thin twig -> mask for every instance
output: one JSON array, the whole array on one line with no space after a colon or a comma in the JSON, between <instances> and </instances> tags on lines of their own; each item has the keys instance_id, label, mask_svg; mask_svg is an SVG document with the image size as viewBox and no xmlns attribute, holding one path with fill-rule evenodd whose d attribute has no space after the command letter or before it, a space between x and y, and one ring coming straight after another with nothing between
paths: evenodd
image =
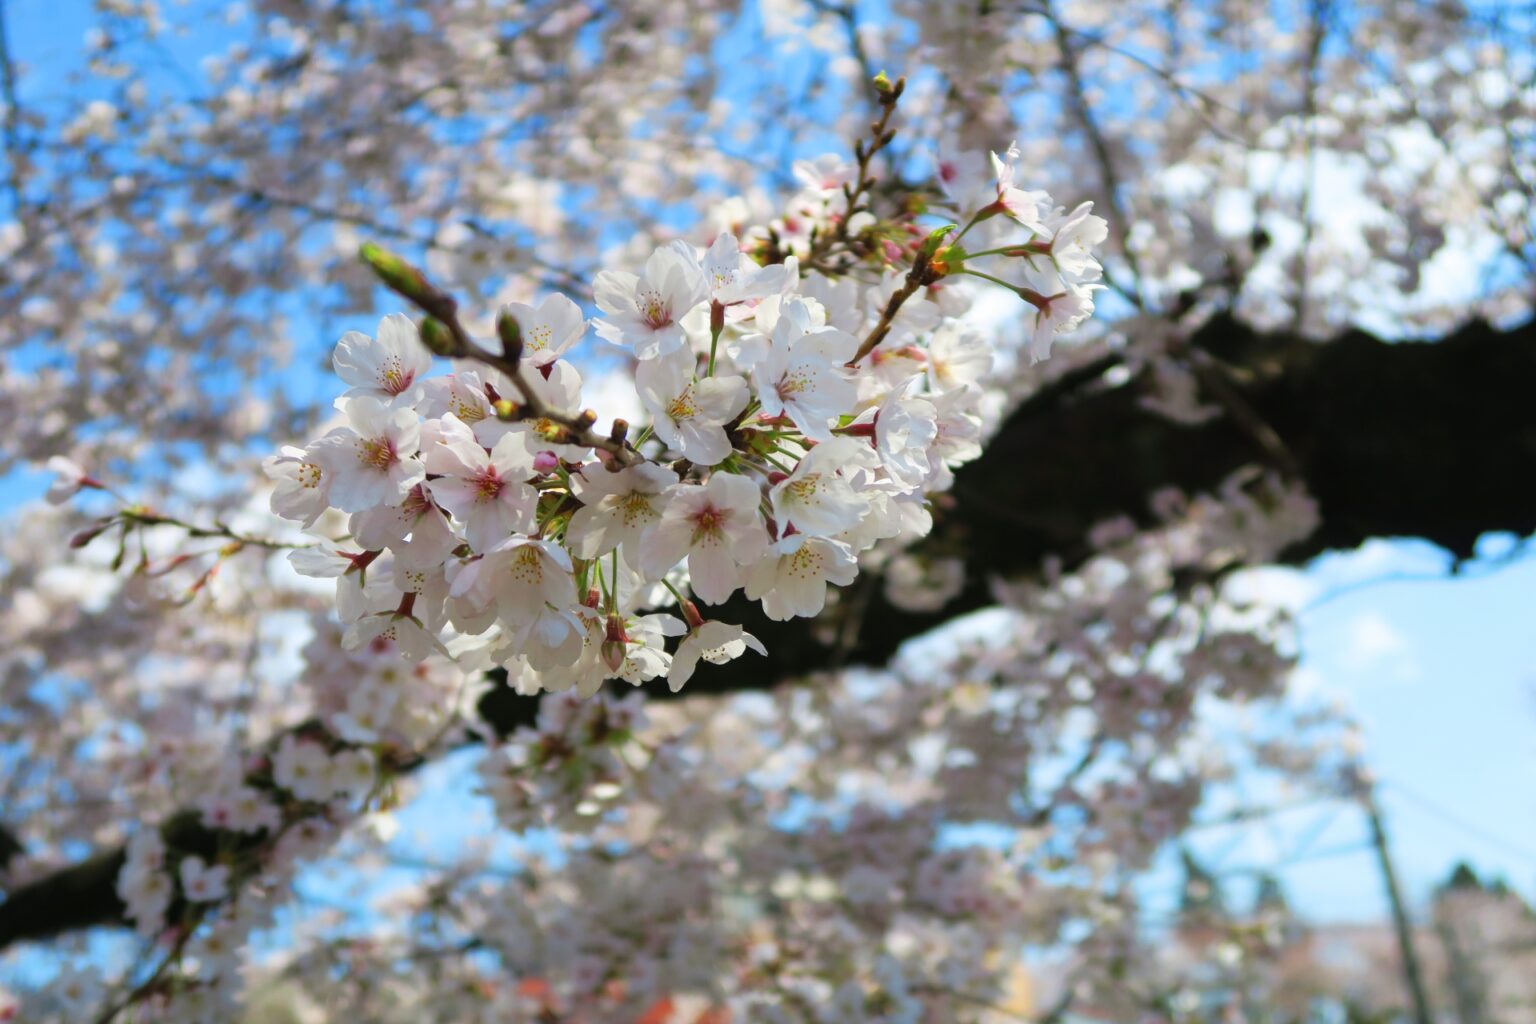
<instances>
[{"instance_id":1,"label":"thin twig","mask_svg":"<svg viewBox=\"0 0 1536 1024\"><path fill-rule=\"evenodd\" d=\"M224 525L216 523L212 526L199 526L173 517L155 513L146 509L134 507L119 513L119 517L126 523L148 526L166 525L180 528L191 538L223 538L245 546L260 547L276 550L284 550L311 547L309 544L288 542L239 533Z\"/></svg>"},{"instance_id":2,"label":"thin twig","mask_svg":"<svg viewBox=\"0 0 1536 1024\"><path fill-rule=\"evenodd\" d=\"M905 87L905 78L898 78L894 84L877 75L873 85L881 113L879 118L871 123L869 143L861 139L855 145L857 170L854 182L843 186L846 208L843 216L831 231L816 235L802 265L806 269L829 269L826 261L840 249L845 250L852 247L849 226L855 215L865 209L864 201L877 181L870 169L874 157L892 142L897 131L889 125Z\"/></svg>"},{"instance_id":3,"label":"thin twig","mask_svg":"<svg viewBox=\"0 0 1536 1024\"><path fill-rule=\"evenodd\" d=\"M860 69L862 79L866 84L875 77L877 72L870 59L859 32L856 4L853 0L840 4L835 4L825 0L811 0L811 5L816 11L834 16L842 23L849 48L849 53ZM866 94L866 101L870 104L872 114L878 114L877 101Z\"/></svg>"},{"instance_id":4,"label":"thin twig","mask_svg":"<svg viewBox=\"0 0 1536 1024\"><path fill-rule=\"evenodd\" d=\"M1176 348L1184 355L1197 378L1210 392L1239 426L1253 438L1275 466L1292 479L1303 479L1300 462L1277 432L1231 383L1232 368L1211 353L1188 346L1181 345Z\"/></svg>"},{"instance_id":5,"label":"thin twig","mask_svg":"<svg viewBox=\"0 0 1536 1024\"><path fill-rule=\"evenodd\" d=\"M195 932L197 923L195 920L182 928L173 947L147 979L132 990L122 999L106 1007L96 1019L96 1024L109 1024L122 1012L152 993L158 988L163 977L173 964L178 962L186 946Z\"/></svg>"},{"instance_id":6,"label":"thin twig","mask_svg":"<svg viewBox=\"0 0 1536 1024\"><path fill-rule=\"evenodd\" d=\"M923 253L913 265L901 287L891 295L876 325L865 339L849 364L856 364L871 352L889 334L895 318L903 304L921 288L936 281L938 276L933 270L931 258Z\"/></svg>"},{"instance_id":7,"label":"thin twig","mask_svg":"<svg viewBox=\"0 0 1536 1024\"><path fill-rule=\"evenodd\" d=\"M546 440L602 450L623 467L646 461L626 440L627 425L616 419L613 433L605 437L592 429L597 417L591 409L572 414L549 407L530 383L521 359L521 342L504 337L502 355L493 354L476 344L458 317L456 299L429 282L421 271L377 246L364 245L362 256L388 287L417 306L438 328L423 323L423 332L438 330L444 332L430 348L438 355L480 362L503 373L518 391L521 403L497 410L498 418L547 424L557 428L545 434Z\"/></svg>"},{"instance_id":8,"label":"thin twig","mask_svg":"<svg viewBox=\"0 0 1536 1024\"><path fill-rule=\"evenodd\" d=\"M1114 214L1113 223L1118 245L1134 278L1133 289L1128 290L1114 283L1107 268L1103 277L1139 309L1146 308L1141 293L1143 280L1138 261L1129 244L1129 229L1131 220L1120 197L1120 181L1112 159L1107 140L1087 101L1086 90L1077 62L1078 55L1071 42L1068 29L1055 12L1050 2L1046 0L1039 11L1052 25L1061 57L1061 66L1069 85L1069 98L1074 114L1084 129L1098 163L1109 206Z\"/></svg>"},{"instance_id":9,"label":"thin twig","mask_svg":"<svg viewBox=\"0 0 1536 1024\"><path fill-rule=\"evenodd\" d=\"M1304 134L1304 180L1300 214L1303 232L1298 255L1298 292L1292 327L1298 334L1302 331L1307 317L1310 262L1309 257L1315 231L1313 212L1317 173L1316 134L1317 96L1322 45L1326 37L1327 0L1313 0L1309 7L1310 21L1310 36L1306 64L1302 120L1302 130Z\"/></svg>"}]
</instances>

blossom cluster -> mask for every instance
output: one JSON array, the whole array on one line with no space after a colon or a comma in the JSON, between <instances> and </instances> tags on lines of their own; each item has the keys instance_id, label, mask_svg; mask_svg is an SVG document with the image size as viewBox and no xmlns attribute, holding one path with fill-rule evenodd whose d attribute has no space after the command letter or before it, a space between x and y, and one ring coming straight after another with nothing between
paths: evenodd
<instances>
[{"instance_id":1,"label":"blossom cluster","mask_svg":"<svg viewBox=\"0 0 1536 1024\"><path fill-rule=\"evenodd\" d=\"M852 583L866 551L923 536L932 525L927 496L950 486L955 467L980 453L982 382L993 358L984 340L963 324L964 296L940 281L972 272L965 263L990 256L1024 266L1025 284L1011 286L1034 310L1029 352L1043 357L1050 339L1086 317L1099 267L1087 248L1103 239L1103 222L1082 207L1066 216L1044 194L1015 187L1016 146L984 176L964 230L943 229L878 248L877 265L839 276L811 269L826 250L784 241L776 253L723 231L702 251L681 240L654 249L639 272L603 271L592 284L598 318L589 324L578 304L562 294L500 310L500 356L466 339L449 345L442 322L388 315L372 337L354 331L340 339L332 363L349 390L336 403L343 422L304 448L287 448L266 465L276 484L272 509L327 541L290 556L299 573L338 581L337 607L351 648L378 640L416 661L438 652L466 667L504 666L520 692L573 690L586 697L614 677L635 684L662 677L677 691L704 661L719 664L764 647L738 625L705 618L697 604L720 605L740 591L774 621L818 615L828 603L828 588ZM647 421L634 442L620 419L607 436L592 433L597 413L582 410L583 376L571 360L589 328L634 358L634 396ZM1006 245L970 254L960 244L969 228L1000 216L1022 234ZM851 168L828 168L812 191L846 189ZM452 373L432 377L433 350L457 357ZM325 514L347 515L344 543Z\"/></svg>"},{"instance_id":2,"label":"blossom cluster","mask_svg":"<svg viewBox=\"0 0 1536 1024\"><path fill-rule=\"evenodd\" d=\"M1049 946L1068 928L1084 930L1082 980L1114 993L1117 950L1130 909L1111 881L1146 865L1157 848L1184 827L1219 771L1208 749L1197 759L1174 755L1194 738L1196 700L1242 702L1274 693L1290 664L1249 621L1224 620L1217 592L1204 582L1174 600L1169 578L1212 580L1235 559L1265 559L1316 524L1311 504L1267 480L1239 475L1216 497L1157 496L1158 530L1108 522L1092 533L1098 553L1080 568L1033 586L999 587L1008 622L919 670L829 675L816 689L792 688L700 714L692 702L642 705L640 695L582 701L575 689L541 700L538 719L486 753L479 772L501 824L517 832L553 824L562 857L479 875L473 863L408 899L452 924L441 930L330 947L274 968L318 995L374 987L402 963L442 963L462 985L404 990L443 1001L437 1019L542 1020L554 1015L620 1024L646 1008L670 1006L678 1019L875 1021L988 1020L982 1008L1008 1002L1017 949ZM219 1019L246 985L228 947L267 918L256 892L273 891L299 848L323 844L362 791L346 787L355 744L323 741L305 727L275 739L265 756L228 765L201 809L203 823L235 831L264 826L259 886L244 885L245 855L209 863L146 831L133 841L119 887L132 912L162 918L177 887L188 910L170 922L192 937L171 988L145 1008L155 1020ZM408 717L362 715L392 691L418 703L453 677L434 677L438 658L407 666L381 641L342 651L339 627L319 622L305 654L316 707L330 724L384 749L424 728ZM1101 737L1076 769L1039 762L1069 720ZM1017 838L1009 846L958 842L953 825L1001 823ZM489 974L447 945L465 936L500 959ZM69 976L51 988L59 1001L100 990L100 978ZM230 804L242 787L274 810L247 812ZM345 699L354 686L372 694L355 707ZM256 825L277 810L283 823Z\"/></svg>"},{"instance_id":3,"label":"blossom cluster","mask_svg":"<svg viewBox=\"0 0 1536 1024\"><path fill-rule=\"evenodd\" d=\"M261 752L244 756L232 751L211 751L190 765L186 783L196 787L191 807L197 827L223 839L221 854L213 863L168 843L160 830L146 828L136 833L127 845L125 866L115 880L127 917L144 936L156 936L178 920L170 913L178 896L199 913L227 900L254 871L269 877L293 866L318 839L353 821L391 779L391 766L430 752L450 724L465 716L454 698L473 698L461 672L437 659L409 665L384 641L344 650L341 630L324 616L312 620L313 635L302 651L313 718L272 738Z\"/></svg>"},{"instance_id":4,"label":"blossom cluster","mask_svg":"<svg viewBox=\"0 0 1536 1024\"><path fill-rule=\"evenodd\" d=\"M993 629L894 671L839 673L702 712L685 703L556 695L543 701L538 719L485 757L479 775L505 827L556 826L561 857L520 859L504 885L479 875L433 881L410 905L427 906L500 957L495 973L464 965L462 1015L473 1009L518 1022L560 1017L623 1024L658 1006L680 1021L991 1021L1030 1004L1014 1003L1020 949L1047 949L1070 933L1079 998L1124 1001L1126 963L1156 962L1137 926L1136 893L1125 885L1221 786L1225 758L1246 756L1202 738L1195 704L1222 704L1229 713L1277 694L1290 667L1279 623L1240 619L1213 582L1234 556L1263 560L1315 526L1312 504L1275 480L1244 474L1228 481L1219 497L1160 494L1153 530L1111 522L1094 531L1095 555L1039 585L1000 588ZM1056 745L1070 729L1090 736L1087 753L1070 766ZM332 968L323 960L305 968L305 984L318 993L332 993ZM393 946L370 961L375 972L402 959ZM363 990L371 976L353 963L348 984ZM1197 582L1176 598L1169 588L1174 574ZM984 838L964 834L967 823L989 823ZM1294 750L1305 730L1284 737Z\"/></svg>"},{"instance_id":5,"label":"blossom cluster","mask_svg":"<svg viewBox=\"0 0 1536 1024\"><path fill-rule=\"evenodd\" d=\"M1076 242L1044 228L1047 205L1029 214L1011 195L1011 155L984 184L981 207L926 235L908 221L836 212L867 184L863 162L824 174L791 202L816 229L796 237L787 218L760 229L720 233L703 249L678 241L655 249L638 273L603 272L593 281L596 320L563 294L499 310L500 353L443 339L449 326L413 294L428 318L385 317L374 336L349 332L335 349L333 367L349 389L336 403L340 422L321 437L268 459L272 511L318 539L318 544L272 540L219 524L205 529L130 503L78 536L81 547L110 531L142 538L137 591L197 594L236 551L285 548L300 575L337 581L336 620L312 618L312 640L299 652L310 701L254 753L203 743L174 776L196 777L190 808L133 834L115 884L128 918L142 934L172 942L176 980L145 996L173 1019L194 1019L239 997L229 950L261 924L298 861L328 844L389 790L394 770L431 755L479 692L469 673L500 665L518 692L563 691L542 704L538 722L492 749L480 773L502 821L516 832L551 823L573 834L606 828L638 801L683 822L677 802L723 808L686 784L694 753L675 739L640 739L646 721L635 702L583 702L611 678L684 685L702 662L720 663L765 648L739 625L708 619L698 609L743 594L774 620L813 616L864 566L890 569L890 585L917 601L936 600L921 572L895 552L929 530L928 496L951 486L955 468L980 452L992 351L967 322L966 260L1054 264ZM574 359L589 331L631 356L638 432L620 419L599 435ZM921 855L933 835L918 831L908 862L923 869L902 883L947 917L981 913L991 906L966 857ZM970 254L960 246L968 231L998 218L1019 230L1014 248ZM125 501L72 462L56 460L55 503L88 489ZM143 534L165 528L222 542L201 556L144 546ZM897 882L865 871L850 884L866 903ZM886 965L883 996L910 1004L899 969ZM716 927L687 892L701 935ZM434 376L434 353L454 358L453 373ZM669 984L696 990L705 978L676 975ZM1058 287L1093 290L1090 273Z\"/></svg>"}]
</instances>

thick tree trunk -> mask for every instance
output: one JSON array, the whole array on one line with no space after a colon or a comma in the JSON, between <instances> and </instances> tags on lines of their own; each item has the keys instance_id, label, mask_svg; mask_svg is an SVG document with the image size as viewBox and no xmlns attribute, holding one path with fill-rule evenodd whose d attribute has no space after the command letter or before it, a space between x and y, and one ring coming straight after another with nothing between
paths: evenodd
<instances>
[{"instance_id":1,"label":"thick tree trunk","mask_svg":"<svg viewBox=\"0 0 1536 1024\"><path fill-rule=\"evenodd\" d=\"M1086 555L1088 530L1117 514L1149 523L1148 496L1157 490L1210 491L1244 464L1271 464L1295 474L1320 504L1322 525L1315 534L1286 553L1284 560L1298 564L1327 549L1351 548L1372 537L1417 536L1466 558L1480 535L1495 530L1529 535L1536 526L1536 321L1505 333L1476 322L1436 341L1389 343L1355 331L1323 345L1285 334L1262 335L1228 319L1216 319L1193 336L1191 350L1217 360L1229 407L1243 411L1193 426L1177 424L1144 408L1145 383L1137 378L1113 387L1105 376L1118 362L1110 355L1067 373L1017 408L981 458L961 471L951 499L936 511L936 526L924 550L964 558L968 575L962 592L937 613L907 613L887 603L876 580L862 577L826 622L772 623L739 597L712 616L746 625L770 650L694 676L687 695L756 689L840 663L884 664L906 640L990 603L989 580L1032 574L1049 555L1071 564ZM112 851L14 890L0 909L0 945L120 920L123 909L112 888L121 851ZM537 702L500 687L481 702L482 716L502 734L532 720ZM212 836L183 836L195 847Z\"/></svg>"}]
</instances>

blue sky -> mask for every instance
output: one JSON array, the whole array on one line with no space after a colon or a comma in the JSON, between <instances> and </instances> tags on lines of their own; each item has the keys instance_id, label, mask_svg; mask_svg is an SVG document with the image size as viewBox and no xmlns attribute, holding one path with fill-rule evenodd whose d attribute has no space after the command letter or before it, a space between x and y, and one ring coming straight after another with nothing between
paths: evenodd
<instances>
[{"instance_id":1,"label":"blue sky","mask_svg":"<svg viewBox=\"0 0 1536 1024\"><path fill-rule=\"evenodd\" d=\"M1324 555L1303 570L1264 570L1251 590L1298 610L1301 663L1293 689L1300 695L1341 701L1363 727L1366 762L1380 781L1379 797L1406 894L1420 904L1460 859L1469 860L1481 875L1499 875L1529 898L1536 895L1536 667L1536 559L1515 551L1508 537L1487 537L1484 556L1451 575L1446 554L1419 541L1372 541L1356 551ZM1217 870L1278 866L1296 905L1317 920L1364 920L1382 915L1386 905L1359 808L1343 801L1319 801L1261 823L1197 833L1194 848Z\"/></svg>"}]
</instances>

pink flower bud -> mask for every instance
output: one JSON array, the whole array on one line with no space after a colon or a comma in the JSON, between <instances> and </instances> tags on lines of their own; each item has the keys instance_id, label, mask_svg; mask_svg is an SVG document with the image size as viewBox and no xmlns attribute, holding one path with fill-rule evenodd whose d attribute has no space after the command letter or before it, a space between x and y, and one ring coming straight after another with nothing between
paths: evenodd
<instances>
[{"instance_id":1,"label":"pink flower bud","mask_svg":"<svg viewBox=\"0 0 1536 1024\"><path fill-rule=\"evenodd\" d=\"M94 526L84 529L71 536L68 542L70 548L78 549L84 547L112 525L113 520L106 520Z\"/></svg>"},{"instance_id":2,"label":"pink flower bud","mask_svg":"<svg viewBox=\"0 0 1536 1024\"><path fill-rule=\"evenodd\" d=\"M601 648L601 658L613 673L619 671L627 657L627 648L628 640L623 621L618 615L610 615L607 620L605 640Z\"/></svg>"}]
</instances>

